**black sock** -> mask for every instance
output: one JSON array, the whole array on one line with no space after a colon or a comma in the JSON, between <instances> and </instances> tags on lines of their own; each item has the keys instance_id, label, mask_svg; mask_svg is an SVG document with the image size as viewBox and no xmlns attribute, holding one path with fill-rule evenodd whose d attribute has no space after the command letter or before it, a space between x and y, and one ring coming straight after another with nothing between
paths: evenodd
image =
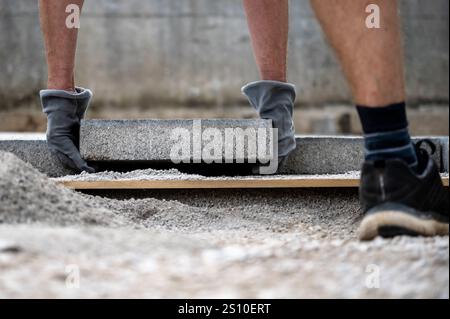
<instances>
[{"instance_id":1,"label":"black sock","mask_svg":"<svg viewBox=\"0 0 450 319\"><path fill-rule=\"evenodd\" d=\"M411 140L408 130L408 124L405 103L394 104L383 107L373 107L357 106L357 108L363 128L365 141L365 154L366 160L372 160L401 159L405 161L412 169L416 170L418 166L418 161L416 152Z\"/></svg>"}]
</instances>

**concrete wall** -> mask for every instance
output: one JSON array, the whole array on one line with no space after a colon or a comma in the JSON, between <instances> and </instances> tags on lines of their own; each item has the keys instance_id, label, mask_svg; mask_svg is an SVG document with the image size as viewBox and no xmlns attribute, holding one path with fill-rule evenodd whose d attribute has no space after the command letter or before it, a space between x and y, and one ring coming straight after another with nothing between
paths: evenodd
<instances>
[{"instance_id":1,"label":"concrete wall","mask_svg":"<svg viewBox=\"0 0 450 319\"><path fill-rule=\"evenodd\" d=\"M148 105L166 102L227 104L242 100L239 89L244 83L257 79L256 68L252 58L247 27L241 7L241 0L212 1L208 0L87 0L83 16L77 60L77 76L79 84L94 89L97 103L124 103L138 105ZM449 23L449 0L402 0L401 12L404 22L406 51L408 90L410 101L429 101L449 103ZM34 99L36 91L45 86L46 71L38 21L37 0L0 0L0 109L21 100ZM307 0L291 0L290 80L298 85L300 102L317 104L348 101L350 96L335 59L324 39Z\"/></svg>"}]
</instances>

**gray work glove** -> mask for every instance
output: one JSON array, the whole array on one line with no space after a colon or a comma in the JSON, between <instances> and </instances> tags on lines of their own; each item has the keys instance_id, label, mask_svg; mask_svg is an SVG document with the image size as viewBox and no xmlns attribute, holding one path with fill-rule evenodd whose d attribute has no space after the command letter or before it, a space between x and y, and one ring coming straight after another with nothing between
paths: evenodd
<instances>
[{"instance_id":1,"label":"gray work glove","mask_svg":"<svg viewBox=\"0 0 450 319\"><path fill-rule=\"evenodd\" d=\"M84 116L93 93L89 90L81 88L76 88L75 92L71 92L62 90L41 90L40 95L43 111L47 116L48 120L47 125L47 143L51 151L59 158L63 165L79 172L85 171L91 173L96 170L89 166L81 157L79 150L79 145L80 123Z\"/></svg>"},{"instance_id":2,"label":"gray work glove","mask_svg":"<svg viewBox=\"0 0 450 319\"><path fill-rule=\"evenodd\" d=\"M279 167L283 164L291 152L296 149L295 131L293 123L293 115L294 103L296 96L295 86L287 83L274 81L259 81L248 84L242 88L242 93L248 98L250 103L256 110L262 119L271 119L273 123L273 127L278 129L278 149Z\"/></svg>"}]
</instances>

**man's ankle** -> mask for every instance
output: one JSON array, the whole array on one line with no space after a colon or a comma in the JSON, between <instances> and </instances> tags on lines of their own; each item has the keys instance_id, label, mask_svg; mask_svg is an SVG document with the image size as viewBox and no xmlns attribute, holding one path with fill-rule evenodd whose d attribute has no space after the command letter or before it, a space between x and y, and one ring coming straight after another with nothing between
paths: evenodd
<instances>
[{"instance_id":1,"label":"man's ankle","mask_svg":"<svg viewBox=\"0 0 450 319\"><path fill-rule=\"evenodd\" d=\"M394 159L403 159L412 169L416 170L418 165L417 155L409 134L405 103L403 102L376 108L361 106L357 106L358 111L363 128L365 141L365 158L372 161Z\"/></svg>"}]
</instances>

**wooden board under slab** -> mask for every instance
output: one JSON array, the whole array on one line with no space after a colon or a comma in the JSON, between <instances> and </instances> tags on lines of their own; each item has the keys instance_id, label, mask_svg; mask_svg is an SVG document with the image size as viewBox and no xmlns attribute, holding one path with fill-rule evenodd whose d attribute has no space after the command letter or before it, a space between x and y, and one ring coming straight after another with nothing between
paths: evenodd
<instances>
[{"instance_id":1,"label":"wooden board under slab","mask_svg":"<svg viewBox=\"0 0 450 319\"><path fill-rule=\"evenodd\" d=\"M193 180L195 179L169 180L111 180L91 181L69 180L65 179L61 180L56 179L56 182L68 188L79 190L97 190L143 189L253 189L264 188L266 189L275 188L353 188L359 186L359 179L355 178L341 177L329 177L313 178L309 176L297 176L295 177L289 176L289 178L241 178L225 179L216 178ZM443 177L444 184L449 187L449 177Z\"/></svg>"}]
</instances>

